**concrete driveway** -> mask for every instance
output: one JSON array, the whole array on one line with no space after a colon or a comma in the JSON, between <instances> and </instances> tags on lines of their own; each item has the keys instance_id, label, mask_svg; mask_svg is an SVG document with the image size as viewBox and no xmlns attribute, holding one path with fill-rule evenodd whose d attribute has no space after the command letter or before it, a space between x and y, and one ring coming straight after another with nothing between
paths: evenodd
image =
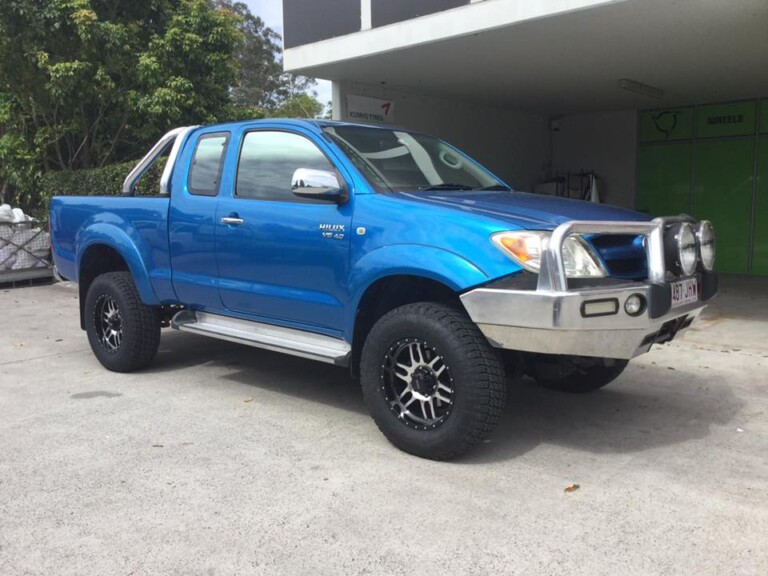
<instances>
[{"instance_id":1,"label":"concrete driveway","mask_svg":"<svg viewBox=\"0 0 768 576\"><path fill-rule=\"evenodd\" d=\"M730 281L724 293L685 338L634 361L620 379L603 391L579 397L540 390L528 381L512 383L505 419L490 441L457 463L437 463L414 458L391 448L367 415L358 389L342 369L187 334L165 332L156 363L141 373L124 375L107 372L96 362L78 325L76 287L68 283L0 292L0 574L82 575L197 574L410 574L766 575L768 565L768 283Z\"/></svg>"}]
</instances>

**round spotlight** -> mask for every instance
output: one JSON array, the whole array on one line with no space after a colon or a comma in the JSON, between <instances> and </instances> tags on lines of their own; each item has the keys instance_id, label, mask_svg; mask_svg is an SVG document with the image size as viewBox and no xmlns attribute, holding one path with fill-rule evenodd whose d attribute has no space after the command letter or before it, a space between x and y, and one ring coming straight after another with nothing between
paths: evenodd
<instances>
[{"instance_id":1,"label":"round spotlight","mask_svg":"<svg viewBox=\"0 0 768 576\"><path fill-rule=\"evenodd\" d=\"M624 304L624 308L626 313L631 316L637 316L641 314L645 311L646 305L646 301L643 295L639 294L631 294L626 300Z\"/></svg>"},{"instance_id":2,"label":"round spotlight","mask_svg":"<svg viewBox=\"0 0 768 576\"><path fill-rule=\"evenodd\" d=\"M697 225L696 232L696 237L698 245L699 256L703 269L710 271L714 268L715 256L716 252L715 247L715 234L713 225L708 220L703 220Z\"/></svg>"},{"instance_id":3,"label":"round spotlight","mask_svg":"<svg viewBox=\"0 0 768 576\"><path fill-rule=\"evenodd\" d=\"M665 233L665 257L668 269L674 274L678 276L690 276L695 272L698 256L698 251L695 233L692 224L686 222L673 224Z\"/></svg>"}]
</instances>

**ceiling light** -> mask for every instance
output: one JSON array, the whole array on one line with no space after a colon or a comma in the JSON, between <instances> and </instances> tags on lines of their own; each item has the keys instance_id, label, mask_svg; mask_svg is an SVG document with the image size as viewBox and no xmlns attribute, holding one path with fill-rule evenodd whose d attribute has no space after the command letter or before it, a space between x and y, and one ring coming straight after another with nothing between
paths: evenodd
<instances>
[{"instance_id":1,"label":"ceiling light","mask_svg":"<svg viewBox=\"0 0 768 576\"><path fill-rule=\"evenodd\" d=\"M644 84L630 79L618 79L619 88L632 92L653 98L658 99L662 98L665 93L663 89Z\"/></svg>"}]
</instances>

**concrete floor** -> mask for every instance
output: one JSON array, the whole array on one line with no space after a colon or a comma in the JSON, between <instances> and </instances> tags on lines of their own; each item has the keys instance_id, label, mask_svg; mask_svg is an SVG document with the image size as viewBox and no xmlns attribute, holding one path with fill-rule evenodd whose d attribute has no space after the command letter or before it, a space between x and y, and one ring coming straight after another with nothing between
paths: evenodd
<instances>
[{"instance_id":1,"label":"concrete floor","mask_svg":"<svg viewBox=\"0 0 768 576\"><path fill-rule=\"evenodd\" d=\"M417 574L768 575L768 282L728 280L722 295L684 339L635 360L617 382L593 395L571 396L540 390L527 381L514 383L503 423L490 441L457 463L435 463L405 455L389 445L366 414L359 390L340 369L187 334L165 333L156 363L142 373L123 375L106 372L94 359L78 326L76 288L69 283L0 292L0 575L227 574ZM574 482L581 487L570 494L563 490Z\"/></svg>"}]
</instances>

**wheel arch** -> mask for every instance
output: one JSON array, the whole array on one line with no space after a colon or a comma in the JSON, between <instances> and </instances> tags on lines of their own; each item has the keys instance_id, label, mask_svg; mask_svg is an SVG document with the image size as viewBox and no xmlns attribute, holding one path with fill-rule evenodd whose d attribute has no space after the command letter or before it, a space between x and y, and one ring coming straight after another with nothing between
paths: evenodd
<instances>
[{"instance_id":1,"label":"wheel arch","mask_svg":"<svg viewBox=\"0 0 768 576\"><path fill-rule=\"evenodd\" d=\"M350 369L353 376L357 377L359 373L359 364L364 342L373 325L383 316L394 309L407 304L429 301L443 303L461 310L463 309L458 293L453 287L442 281L423 275L411 274L394 274L378 278L367 286L357 302L352 330L352 353L350 359Z\"/></svg>"},{"instance_id":2,"label":"wheel arch","mask_svg":"<svg viewBox=\"0 0 768 576\"><path fill-rule=\"evenodd\" d=\"M95 278L100 275L109 272L125 271L130 272L142 301L150 305L159 303L150 282L148 273L138 252L133 244L126 236L123 242L117 242L100 235L82 246L78 259L77 278L79 291L80 317L81 328L85 330L85 300L89 289Z\"/></svg>"}]
</instances>

